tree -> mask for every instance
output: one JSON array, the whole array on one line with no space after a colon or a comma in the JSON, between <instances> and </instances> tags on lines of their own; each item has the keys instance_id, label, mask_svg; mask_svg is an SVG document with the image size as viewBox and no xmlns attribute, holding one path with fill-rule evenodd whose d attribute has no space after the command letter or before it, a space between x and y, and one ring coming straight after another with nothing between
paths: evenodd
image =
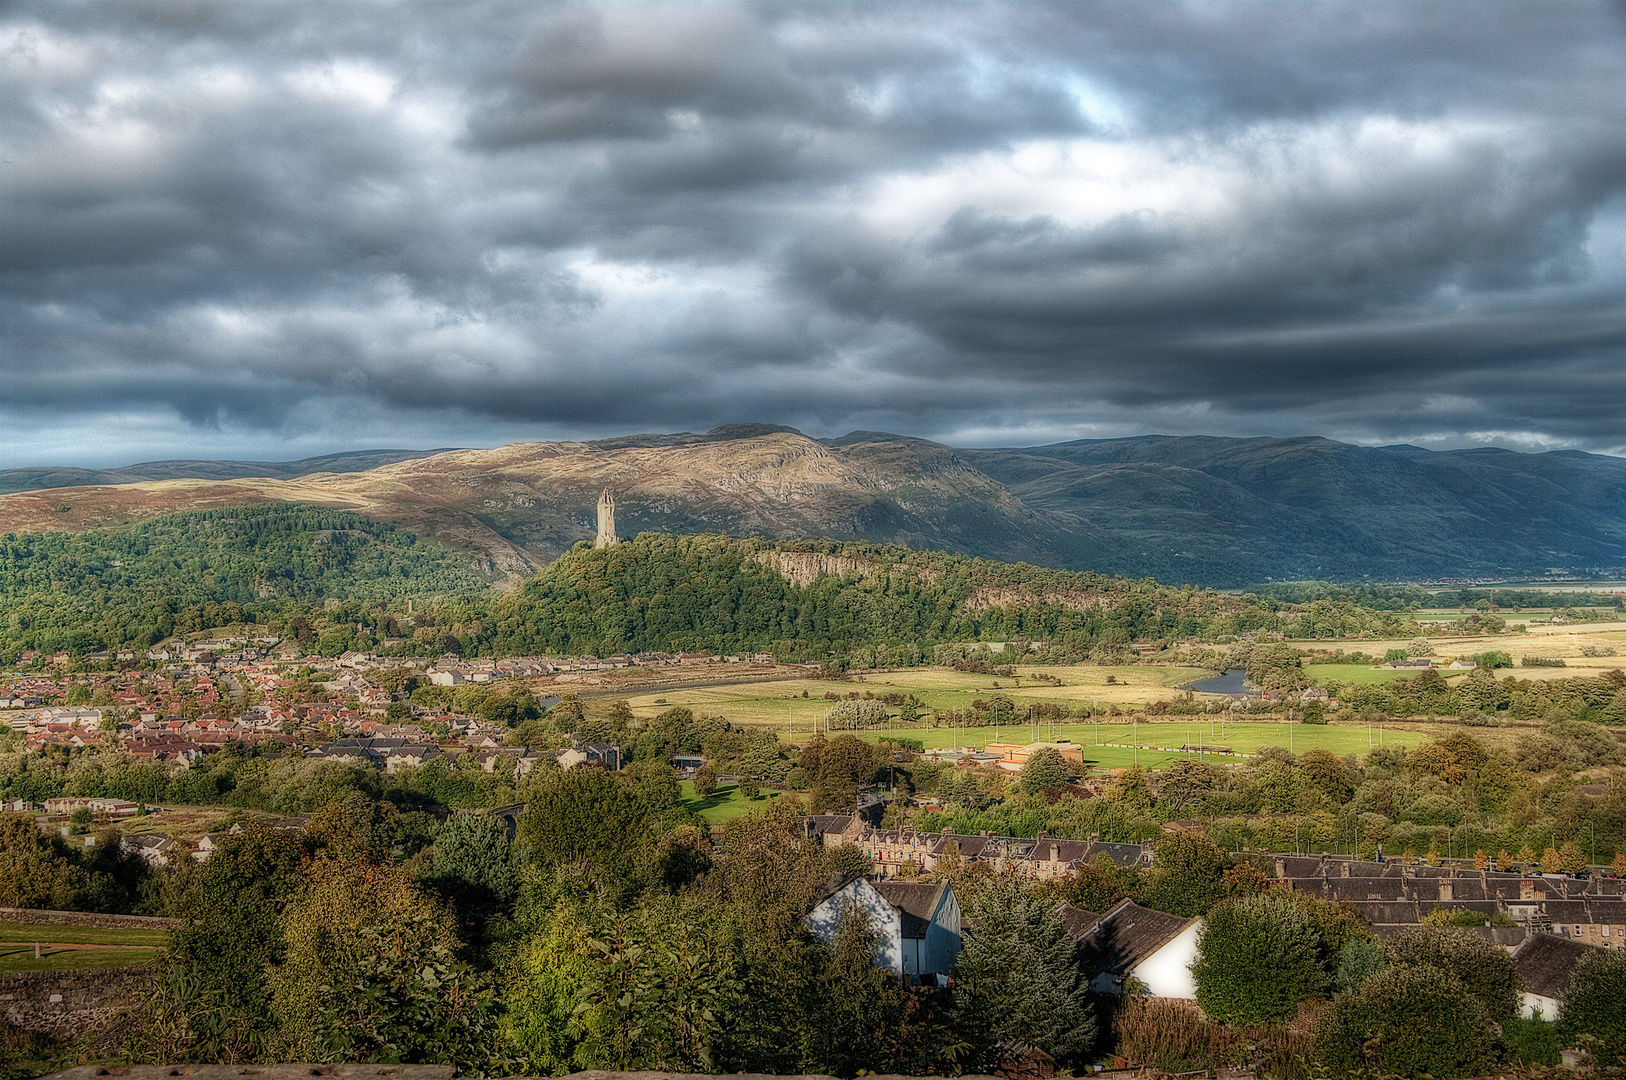
<instances>
[{"instance_id":1,"label":"tree","mask_svg":"<svg viewBox=\"0 0 1626 1080\"><path fill-rule=\"evenodd\" d=\"M878 701L867 699L841 701L825 711L826 730L866 730L878 727L886 721L889 715L884 704Z\"/></svg>"},{"instance_id":2,"label":"tree","mask_svg":"<svg viewBox=\"0 0 1626 1080\"><path fill-rule=\"evenodd\" d=\"M639 797L654 815L662 815L676 808L682 800L681 787L675 769L664 761L636 761L624 769L621 774L623 780L632 784Z\"/></svg>"},{"instance_id":3,"label":"tree","mask_svg":"<svg viewBox=\"0 0 1626 1080\"><path fill-rule=\"evenodd\" d=\"M299 893L288 903L281 922L287 953L269 974L272 1004L280 1028L271 1042L276 1060L441 1063L471 1067L490 1058L495 1026L495 997L481 978L454 958L459 944L446 915L412 885L408 870L335 859L322 854L307 868Z\"/></svg>"},{"instance_id":4,"label":"tree","mask_svg":"<svg viewBox=\"0 0 1626 1080\"><path fill-rule=\"evenodd\" d=\"M518 888L518 877L512 860L506 824L500 819L478 812L457 813L441 827L430 850L428 866L420 879L425 886L450 902L464 936L476 944L483 944L487 921L512 903Z\"/></svg>"},{"instance_id":5,"label":"tree","mask_svg":"<svg viewBox=\"0 0 1626 1080\"><path fill-rule=\"evenodd\" d=\"M1456 927L1419 927L1406 929L1388 942L1385 950L1391 967L1429 966L1441 970L1461 984L1465 992L1476 1001L1483 1014L1491 1021L1500 1022L1513 1016L1518 1007L1518 975L1508 953L1481 937Z\"/></svg>"},{"instance_id":6,"label":"tree","mask_svg":"<svg viewBox=\"0 0 1626 1080\"><path fill-rule=\"evenodd\" d=\"M1336 1075L1358 1073L1412 1077L1426 1075L1442 1078L1482 1075L1494 1061L1496 1029L1460 981L1441 969L1427 965L1394 966L1368 976L1355 992L1335 996L1333 1008L1319 1030L1313 1052L1315 1063Z\"/></svg>"},{"instance_id":7,"label":"tree","mask_svg":"<svg viewBox=\"0 0 1626 1080\"><path fill-rule=\"evenodd\" d=\"M1198 940L1199 959L1191 966L1196 980L1198 1005L1211 1017L1235 1023L1263 1023L1283 1020L1292 1015L1299 1003L1323 993L1327 980L1319 957L1320 943L1314 927L1301 906L1284 896L1264 894L1219 902L1210 912Z\"/></svg>"},{"instance_id":8,"label":"tree","mask_svg":"<svg viewBox=\"0 0 1626 1080\"><path fill-rule=\"evenodd\" d=\"M998 1065L996 1048L1022 1042L1039 1048L1063 1062L1082 1060L1095 1043L1096 1023L1089 996L1088 978L1078 965L1077 952L1055 912L1017 882L1005 882L978 895L969 906L970 913L980 920L977 932L962 951L957 967L956 1006L989 1060L982 1063L985 1067Z\"/></svg>"},{"instance_id":9,"label":"tree","mask_svg":"<svg viewBox=\"0 0 1626 1080\"><path fill-rule=\"evenodd\" d=\"M708 799L717 792L717 782L716 775L709 765L702 765L696 772L693 782L695 795L702 799Z\"/></svg>"},{"instance_id":10,"label":"tree","mask_svg":"<svg viewBox=\"0 0 1626 1080\"><path fill-rule=\"evenodd\" d=\"M90 886L89 878L60 837L43 835L30 814L0 813L0 906L27 908L70 909L77 907L81 896Z\"/></svg>"},{"instance_id":11,"label":"tree","mask_svg":"<svg viewBox=\"0 0 1626 1080\"><path fill-rule=\"evenodd\" d=\"M1598 1064L1606 1067L1626 1064L1626 952L1589 950L1574 968L1559 1016L1560 1030L1571 1040L1587 1034L1595 1038L1594 1053Z\"/></svg>"},{"instance_id":12,"label":"tree","mask_svg":"<svg viewBox=\"0 0 1626 1080\"><path fill-rule=\"evenodd\" d=\"M545 777L519 821L518 839L541 863L572 866L602 880L620 880L628 874L644 844L650 811L634 791L604 770L576 768Z\"/></svg>"},{"instance_id":13,"label":"tree","mask_svg":"<svg viewBox=\"0 0 1626 1080\"><path fill-rule=\"evenodd\" d=\"M309 847L287 835L251 826L242 833L226 836L207 860L186 876L172 909L184 922L171 932L171 945L162 970L164 992L150 1001L143 1024L150 1031L173 1031L157 1056L170 1061L254 1060L267 1050L267 1042L279 1026L270 1009L266 969L282 960L285 947L281 918L284 906L299 884L299 867Z\"/></svg>"},{"instance_id":14,"label":"tree","mask_svg":"<svg viewBox=\"0 0 1626 1080\"><path fill-rule=\"evenodd\" d=\"M742 776L738 784L738 790L741 796L748 800L755 800L759 797L760 791L756 778L749 776Z\"/></svg>"},{"instance_id":15,"label":"tree","mask_svg":"<svg viewBox=\"0 0 1626 1080\"><path fill-rule=\"evenodd\" d=\"M1226 896L1225 873L1231 863L1229 856L1204 836L1181 832L1162 835L1155 844L1156 859L1145 877L1138 895L1140 902L1157 909L1188 917L1201 915Z\"/></svg>"},{"instance_id":16,"label":"tree","mask_svg":"<svg viewBox=\"0 0 1626 1080\"><path fill-rule=\"evenodd\" d=\"M1066 760L1058 749L1051 747L1043 747L1030 755L1019 774L1019 788L1027 794L1038 794L1050 788L1063 787L1071 782L1071 773Z\"/></svg>"}]
</instances>

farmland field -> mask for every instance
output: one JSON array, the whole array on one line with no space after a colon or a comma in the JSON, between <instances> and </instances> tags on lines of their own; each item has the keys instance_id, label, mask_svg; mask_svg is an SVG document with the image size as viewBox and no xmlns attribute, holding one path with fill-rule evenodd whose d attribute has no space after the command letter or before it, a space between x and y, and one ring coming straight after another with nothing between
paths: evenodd
<instances>
[{"instance_id":1,"label":"farmland field","mask_svg":"<svg viewBox=\"0 0 1626 1080\"><path fill-rule=\"evenodd\" d=\"M1247 721L1222 723L1211 717L1190 717L1126 723L1120 718L1103 718L1101 723L1046 723L998 728L899 728L889 731L859 732L860 737L873 740L893 736L920 741L928 749L982 747L991 742L1026 743L1067 740L1084 753L1086 760L1108 767L1125 767L1137 759L1142 766L1158 766L1189 755L1178 751L1181 746L1226 746L1241 754L1250 754L1265 746L1291 747L1295 752L1318 747L1339 755L1368 753L1369 746L1385 745L1416 746L1429 736L1398 721L1370 731L1363 725L1307 725L1300 723Z\"/></svg>"},{"instance_id":2,"label":"farmland field","mask_svg":"<svg viewBox=\"0 0 1626 1080\"><path fill-rule=\"evenodd\" d=\"M649 717L670 706L680 705L745 724L762 724L787 732L809 732L830 705L826 693L845 697L855 692L915 694L929 709L969 709L974 701L1002 693L1012 698L1023 712L1029 703L1050 702L1137 705L1180 697L1177 685L1213 674L1206 669L1162 666L1023 667L1015 678L982 675L941 668L923 668L874 673L843 681L798 679L631 694L627 698L635 715ZM1061 678L1060 687L1032 678L1037 673Z\"/></svg>"}]
</instances>

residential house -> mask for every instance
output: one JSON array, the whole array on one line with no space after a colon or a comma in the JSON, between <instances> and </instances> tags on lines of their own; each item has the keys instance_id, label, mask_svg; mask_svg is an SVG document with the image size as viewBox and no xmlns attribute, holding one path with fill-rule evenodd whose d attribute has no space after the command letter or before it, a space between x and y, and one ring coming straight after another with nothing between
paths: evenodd
<instances>
[{"instance_id":1,"label":"residential house","mask_svg":"<svg viewBox=\"0 0 1626 1080\"><path fill-rule=\"evenodd\" d=\"M171 860L180 856L180 845L173 839L160 833L138 833L124 836L120 843L121 851L137 854L151 866L160 867L169 865Z\"/></svg>"},{"instance_id":2,"label":"residential house","mask_svg":"<svg viewBox=\"0 0 1626 1080\"><path fill-rule=\"evenodd\" d=\"M1197 992L1191 966L1197 957L1197 942L1203 922L1200 918L1186 918L1142 907L1127 899L1092 923L1079 919L1084 929L1075 940L1083 969L1092 975L1091 988L1101 993L1122 994L1126 982L1132 979L1142 985L1150 996L1194 1000Z\"/></svg>"},{"instance_id":3,"label":"residential house","mask_svg":"<svg viewBox=\"0 0 1626 1080\"><path fill-rule=\"evenodd\" d=\"M847 882L835 874L821 883L806 921L812 935L827 943L834 940L844 919L857 910L864 913L880 939L874 963L911 984L923 977L949 973L954 967L962 941L960 908L950 883L928 884L890 881L874 884L861 877Z\"/></svg>"},{"instance_id":4,"label":"residential house","mask_svg":"<svg viewBox=\"0 0 1626 1080\"><path fill-rule=\"evenodd\" d=\"M1512 952L1512 958L1521 983L1520 1010L1522 1016L1529 1019L1539 1013L1542 1018L1552 1020L1557 1018L1575 966L1583 957L1597 948L1567 938L1539 932L1531 936Z\"/></svg>"}]
</instances>

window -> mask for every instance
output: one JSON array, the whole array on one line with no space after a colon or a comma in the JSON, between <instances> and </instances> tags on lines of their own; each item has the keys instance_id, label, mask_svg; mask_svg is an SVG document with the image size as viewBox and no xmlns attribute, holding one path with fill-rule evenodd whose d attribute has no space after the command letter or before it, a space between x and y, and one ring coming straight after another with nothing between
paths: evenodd
<instances>
[{"instance_id":1,"label":"window","mask_svg":"<svg viewBox=\"0 0 1626 1080\"><path fill-rule=\"evenodd\" d=\"M1582 935L1582 928L1580 925L1576 925L1574 929L1575 936L1578 937Z\"/></svg>"}]
</instances>

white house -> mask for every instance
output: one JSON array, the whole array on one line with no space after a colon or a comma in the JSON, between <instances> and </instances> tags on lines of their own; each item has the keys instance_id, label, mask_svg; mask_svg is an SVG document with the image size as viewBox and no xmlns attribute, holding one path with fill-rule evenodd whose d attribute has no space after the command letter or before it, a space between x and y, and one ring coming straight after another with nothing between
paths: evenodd
<instances>
[{"instance_id":1,"label":"white house","mask_svg":"<svg viewBox=\"0 0 1626 1080\"><path fill-rule=\"evenodd\" d=\"M875 885L862 877L846 883L834 876L823 882L815 895L815 904L806 921L812 935L827 943L834 940L845 917L862 910L881 938L874 963L903 979L914 982L922 976L952 971L961 945L961 911L951 885L888 881Z\"/></svg>"},{"instance_id":2,"label":"white house","mask_svg":"<svg viewBox=\"0 0 1626 1080\"><path fill-rule=\"evenodd\" d=\"M1543 1019L1551 1021L1557 1018L1574 968L1581 958L1598 947L1549 933L1537 933L1530 936L1513 951L1512 958L1521 982L1520 1015L1529 1019L1539 1012Z\"/></svg>"},{"instance_id":3,"label":"white house","mask_svg":"<svg viewBox=\"0 0 1626 1080\"><path fill-rule=\"evenodd\" d=\"M1135 979L1151 996L1194 1000L1197 994L1191 967L1198 955L1197 941L1204 921L1199 918L1189 919L1142 907L1127 899L1092 923L1070 928L1085 971L1092 975L1091 988L1099 992L1121 994L1126 980Z\"/></svg>"}]
</instances>

